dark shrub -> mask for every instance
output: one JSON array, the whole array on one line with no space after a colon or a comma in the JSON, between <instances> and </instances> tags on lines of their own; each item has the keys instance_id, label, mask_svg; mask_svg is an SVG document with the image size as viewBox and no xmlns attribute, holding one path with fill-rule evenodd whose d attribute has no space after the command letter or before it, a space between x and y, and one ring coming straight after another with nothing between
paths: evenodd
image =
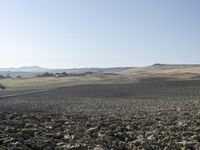
<instances>
[{"instance_id":1,"label":"dark shrub","mask_svg":"<svg viewBox=\"0 0 200 150\"><path fill-rule=\"evenodd\" d=\"M4 86L0 84L0 89L5 89L5 86Z\"/></svg>"}]
</instances>

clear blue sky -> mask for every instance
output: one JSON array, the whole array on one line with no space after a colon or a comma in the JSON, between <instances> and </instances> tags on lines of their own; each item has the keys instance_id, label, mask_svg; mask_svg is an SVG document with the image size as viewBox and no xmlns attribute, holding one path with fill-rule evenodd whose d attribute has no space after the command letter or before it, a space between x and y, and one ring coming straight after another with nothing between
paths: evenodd
<instances>
[{"instance_id":1,"label":"clear blue sky","mask_svg":"<svg viewBox=\"0 0 200 150\"><path fill-rule=\"evenodd\" d=\"M27 65L38 65L51 68L96 67L129 66L138 66L149 65L155 63L169 63L200 64L200 0L104 0L0 0L0 67L15 67Z\"/></svg>"}]
</instances>

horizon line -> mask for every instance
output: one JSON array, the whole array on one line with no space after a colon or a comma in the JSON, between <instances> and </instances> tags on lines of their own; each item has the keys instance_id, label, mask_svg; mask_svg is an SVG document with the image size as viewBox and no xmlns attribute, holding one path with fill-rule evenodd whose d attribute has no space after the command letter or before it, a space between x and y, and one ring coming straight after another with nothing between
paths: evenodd
<instances>
[{"instance_id":1,"label":"horizon line","mask_svg":"<svg viewBox=\"0 0 200 150\"><path fill-rule=\"evenodd\" d=\"M100 67L100 66L82 67L69 67L63 68L65 67L60 68L54 67L48 67L37 65L28 65L26 66L27 65L12 67L0 67L0 69L15 69L26 68L37 67L43 69L80 69L93 68L128 68L141 67L145 67L157 65L200 65L200 64L190 63L185 63L187 64L183 63L156 63L152 64L144 65L128 66L112 66L106 67L102 66Z\"/></svg>"}]
</instances>

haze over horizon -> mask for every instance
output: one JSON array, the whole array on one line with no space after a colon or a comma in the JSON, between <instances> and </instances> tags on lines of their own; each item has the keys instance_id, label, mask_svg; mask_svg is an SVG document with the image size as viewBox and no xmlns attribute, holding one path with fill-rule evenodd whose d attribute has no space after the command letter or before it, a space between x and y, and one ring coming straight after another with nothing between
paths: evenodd
<instances>
[{"instance_id":1,"label":"haze over horizon","mask_svg":"<svg viewBox=\"0 0 200 150\"><path fill-rule=\"evenodd\" d=\"M98 1L87 0L83 1L79 0L70 1L60 0L57 1L49 0L38 1L40 0L30 1L23 0L17 1L13 0L7 1L0 0L0 57L0 68L8 67L35 66L35 65L47 68L74 68L97 67L119 67L142 66L151 65L156 63L169 64L200 64L200 41L199 43L200 35L200 1L196 0L158 1L160 0L144 1L128 0L124 1L116 0L96 0Z\"/></svg>"},{"instance_id":2,"label":"haze over horizon","mask_svg":"<svg viewBox=\"0 0 200 150\"><path fill-rule=\"evenodd\" d=\"M84 69L89 68L87 69L97 68L101 69L106 68L104 69L109 68L107 69L112 68L129 68L140 67L138 68L143 67L148 67L156 65L160 65L162 67L163 65L168 66L192 66L190 67L195 66L200 66L200 64L167 64L155 63L153 64L146 65L140 66L124 66L120 67L118 66L102 67L82 67L78 68L80 67L66 68L60 68L56 67L54 68L50 67L49 69L49 67L45 67L37 65L24 66L14 67L0 67L0 71L8 71L15 72L21 70L47 70L45 71L50 70L66 70L64 69L68 70L73 69L71 70L76 69Z\"/></svg>"}]
</instances>

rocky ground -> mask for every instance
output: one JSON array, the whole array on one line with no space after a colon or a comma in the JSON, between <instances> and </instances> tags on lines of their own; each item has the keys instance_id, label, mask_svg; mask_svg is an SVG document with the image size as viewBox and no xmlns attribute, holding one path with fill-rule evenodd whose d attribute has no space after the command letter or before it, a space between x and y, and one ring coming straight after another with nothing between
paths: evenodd
<instances>
[{"instance_id":1,"label":"rocky ground","mask_svg":"<svg viewBox=\"0 0 200 150\"><path fill-rule=\"evenodd\" d=\"M98 85L78 86L62 88L53 91L37 93L20 96L5 98L0 98L0 149L19 150L54 150L52 149L61 150L105 150L109 149L118 150L130 150L134 149L157 150L179 150L183 149L192 150L200 149L200 81L169 81L163 80L153 80L143 81L139 83L118 85Z\"/></svg>"}]
</instances>

